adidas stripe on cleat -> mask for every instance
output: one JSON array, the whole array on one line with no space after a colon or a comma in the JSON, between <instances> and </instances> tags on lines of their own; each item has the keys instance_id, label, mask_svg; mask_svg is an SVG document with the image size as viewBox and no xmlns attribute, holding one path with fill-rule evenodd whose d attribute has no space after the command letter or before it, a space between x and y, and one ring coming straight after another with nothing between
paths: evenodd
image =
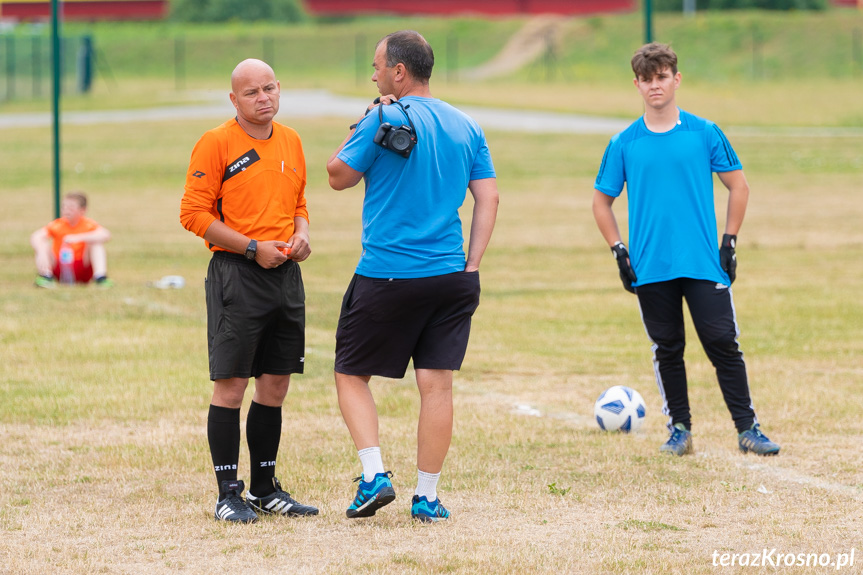
<instances>
[{"instance_id":1,"label":"adidas stripe on cleat","mask_svg":"<svg viewBox=\"0 0 863 575\"><path fill-rule=\"evenodd\" d=\"M301 504L292 498L290 494L282 489L280 482L277 478L273 478L273 484L276 490L274 493L260 498L254 496L251 492L247 493L246 500L247 505L253 510L263 514L267 514L287 516L310 516L317 515L319 511L316 507Z\"/></svg>"},{"instance_id":2,"label":"adidas stripe on cleat","mask_svg":"<svg viewBox=\"0 0 863 575\"><path fill-rule=\"evenodd\" d=\"M372 481L368 482L362 481L362 476L355 478L353 482L359 482L356 497L346 512L347 518L354 518L369 517L375 515L376 511L382 507L392 502L395 498L395 493L390 478L392 474L391 470L385 472L376 474Z\"/></svg>"},{"instance_id":3,"label":"adidas stripe on cleat","mask_svg":"<svg viewBox=\"0 0 863 575\"><path fill-rule=\"evenodd\" d=\"M752 452L758 455L768 456L778 454L780 450L780 446L768 438L760 429L760 425L756 423L748 429L738 435L738 443L740 451L744 453Z\"/></svg>"},{"instance_id":4,"label":"adidas stripe on cleat","mask_svg":"<svg viewBox=\"0 0 863 575\"><path fill-rule=\"evenodd\" d=\"M237 480L231 481L227 480L221 482L220 499L216 504L214 516L216 520L240 523L253 523L257 521L258 517L256 513L247 506L241 495L245 487L242 480Z\"/></svg>"},{"instance_id":5,"label":"adidas stripe on cleat","mask_svg":"<svg viewBox=\"0 0 863 575\"><path fill-rule=\"evenodd\" d=\"M671 429L671 434L667 442L660 447L660 452L670 453L675 455L682 456L693 452L692 433L685 428L683 423L677 423Z\"/></svg>"},{"instance_id":6,"label":"adidas stripe on cleat","mask_svg":"<svg viewBox=\"0 0 863 575\"><path fill-rule=\"evenodd\" d=\"M440 503L439 498L429 502L425 496L420 497L415 494L412 501L411 516L419 521L429 523L447 520L450 516L449 511Z\"/></svg>"}]
</instances>

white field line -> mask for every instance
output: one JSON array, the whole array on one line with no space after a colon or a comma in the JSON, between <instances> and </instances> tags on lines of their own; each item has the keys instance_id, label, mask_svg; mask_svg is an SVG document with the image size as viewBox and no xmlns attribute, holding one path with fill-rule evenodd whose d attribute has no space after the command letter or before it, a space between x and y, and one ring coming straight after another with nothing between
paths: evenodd
<instances>
[{"instance_id":1,"label":"white field line","mask_svg":"<svg viewBox=\"0 0 863 575\"><path fill-rule=\"evenodd\" d=\"M732 461L739 467L747 470L760 472L769 475L772 479L812 487L851 498L857 501L863 501L863 489L807 475L792 469L750 461Z\"/></svg>"},{"instance_id":2,"label":"white field line","mask_svg":"<svg viewBox=\"0 0 863 575\"><path fill-rule=\"evenodd\" d=\"M696 451L696 457L703 457L721 459L743 469L768 475L773 480L812 487L859 501L863 501L863 488L839 483L808 475L789 468L766 464L755 461L742 460L734 454L701 448ZM548 411L543 408L519 401L518 398L496 394L488 394L497 396L492 399L504 402L512 406L511 413L533 417L547 417L565 421L578 427L592 427L596 424L592 418L577 413L562 411ZM771 493L772 491L762 485L757 491L763 493Z\"/></svg>"}]
</instances>

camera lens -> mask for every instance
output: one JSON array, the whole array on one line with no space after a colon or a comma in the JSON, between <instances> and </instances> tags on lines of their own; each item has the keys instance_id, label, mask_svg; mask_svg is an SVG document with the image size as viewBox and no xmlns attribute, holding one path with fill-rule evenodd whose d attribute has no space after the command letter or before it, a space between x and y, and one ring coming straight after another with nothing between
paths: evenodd
<instances>
[{"instance_id":1,"label":"camera lens","mask_svg":"<svg viewBox=\"0 0 863 575\"><path fill-rule=\"evenodd\" d=\"M403 130L399 130L392 133L390 143L393 150L401 152L406 150L410 147L411 141L409 133Z\"/></svg>"}]
</instances>

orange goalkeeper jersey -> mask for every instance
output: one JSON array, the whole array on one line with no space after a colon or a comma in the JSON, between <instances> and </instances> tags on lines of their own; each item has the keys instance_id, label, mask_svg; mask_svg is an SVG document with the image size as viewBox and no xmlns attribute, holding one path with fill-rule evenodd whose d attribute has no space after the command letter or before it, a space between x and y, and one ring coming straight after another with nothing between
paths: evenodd
<instances>
[{"instance_id":1,"label":"orange goalkeeper jersey","mask_svg":"<svg viewBox=\"0 0 863 575\"><path fill-rule=\"evenodd\" d=\"M306 168L301 142L296 130L274 122L272 136L266 140L257 140L246 134L235 118L204 134L193 149L180 210L180 220L184 228L202 237L214 220L218 219L234 230L259 241L277 240L288 241L294 233L294 217L309 219L305 198ZM222 248L206 243L211 251L224 251Z\"/></svg>"},{"instance_id":2,"label":"orange goalkeeper jersey","mask_svg":"<svg viewBox=\"0 0 863 575\"><path fill-rule=\"evenodd\" d=\"M59 255L63 242L64 237L71 234L78 234L87 233L99 229L100 225L90 218L82 217L75 226L71 226L68 220L61 217L48 224L45 229L52 242L52 251L55 257L55 261L59 261ZM68 245L73 249L74 259L78 261L83 261L84 253L88 245L83 242L73 243Z\"/></svg>"}]
</instances>

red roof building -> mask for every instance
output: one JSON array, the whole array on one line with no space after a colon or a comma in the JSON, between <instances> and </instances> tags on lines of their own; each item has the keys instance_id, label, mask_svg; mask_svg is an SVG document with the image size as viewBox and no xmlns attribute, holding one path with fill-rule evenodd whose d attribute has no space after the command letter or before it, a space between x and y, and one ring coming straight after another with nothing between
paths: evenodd
<instances>
[{"instance_id":1,"label":"red roof building","mask_svg":"<svg viewBox=\"0 0 863 575\"><path fill-rule=\"evenodd\" d=\"M63 20L83 20L87 21L104 20L159 20L165 18L168 14L168 0L62 0L59 4ZM49 19L51 13L51 0L0 0L0 19L28 21Z\"/></svg>"},{"instance_id":2,"label":"red roof building","mask_svg":"<svg viewBox=\"0 0 863 575\"><path fill-rule=\"evenodd\" d=\"M430 15L470 15L560 14L565 15L617 12L634 10L636 6L635 0L414 0L407 2L403 0L305 0L306 10L315 15L355 15L379 13L413 15L421 14Z\"/></svg>"}]
</instances>

